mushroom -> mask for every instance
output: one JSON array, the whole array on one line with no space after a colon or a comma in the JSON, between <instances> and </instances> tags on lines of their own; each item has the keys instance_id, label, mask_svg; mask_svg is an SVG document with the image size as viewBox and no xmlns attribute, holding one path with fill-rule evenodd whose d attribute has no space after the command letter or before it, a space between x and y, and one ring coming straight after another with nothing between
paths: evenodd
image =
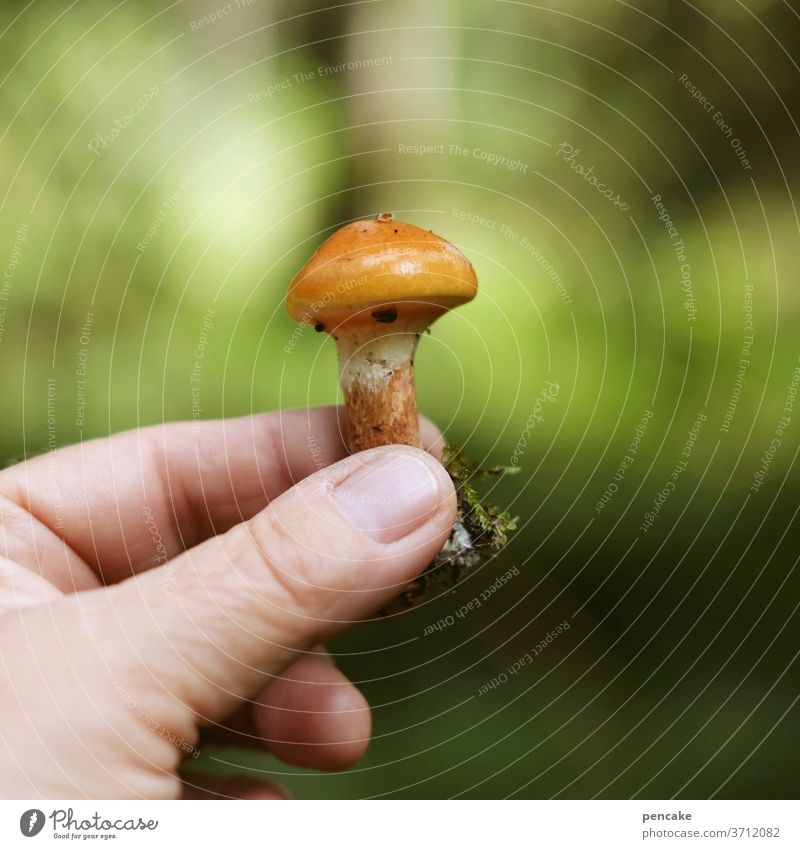
<instances>
[{"instance_id":1,"label":"mushroom","mask_svg":"<svg viewBox=\"0 0 800 849\"><path fill-rule=\"evenodd\" d=\"M355 221L337 230L320 247L292 281L287 298L289 315L333 336L337 344L340 367L340 380L345 400L348 445L351 453L384 444L405 444L420 447L420 440L413 368L413 359L418 339L431 323L451 308L473 299L477 291L477 279L471 264L453 245L429 231L394 220L392 213L383 213L375 219Z\"/></svg>"}]
</instances>

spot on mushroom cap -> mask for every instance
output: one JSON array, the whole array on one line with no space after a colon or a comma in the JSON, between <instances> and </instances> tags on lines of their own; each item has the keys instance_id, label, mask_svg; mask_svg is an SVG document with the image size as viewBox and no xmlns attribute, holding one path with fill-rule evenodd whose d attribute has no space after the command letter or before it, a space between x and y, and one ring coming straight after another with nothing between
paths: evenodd
<instances>
[{"instance_id":1,"label":"spot on mushroom cap","mask_svg":"<svg viewBox=\"0 0 800 849\"><path fill-rule=\"evenodd\" d=\"M356 316L371 322L370 312L383 306L400 307L400 313L423 317L428 313L432 320L446 310L473 299L477 292L477 278L470 262L450 243L427 230L394 220L388 212L374 219L355 221L339 229L324 242L290 284L286 307L293 318L311 323L327 320L341 321Z\"/></svg>"}]
</instances>

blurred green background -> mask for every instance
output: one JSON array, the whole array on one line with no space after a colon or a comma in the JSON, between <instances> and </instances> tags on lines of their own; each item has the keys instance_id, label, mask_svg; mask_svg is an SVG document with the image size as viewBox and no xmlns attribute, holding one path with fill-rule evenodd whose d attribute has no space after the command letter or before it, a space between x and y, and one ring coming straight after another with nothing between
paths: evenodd
<instances>
[{"instance_id":1,"label":"blurred green background","mask_svg":"<svg viewBox=\"0 0 800 849\"><path fill-rule=\"evenodd\" d=\"M516 455L524 472L493 485L491 497L521 518L508 550L470 575L454 594L428 602L397 620L360 625L333 644L339 663L373 703L375 738L363 763L343 775L316 775L261 755L205 750L204 767L266 771L300 797L795 797L800 645L796 462L800 409L794 402L800 364L797 197L800 17L792 3L581 0L368 1L332 6L303 2L6 2L0 13L0 286L0 355L3 365L2 457L9 463L57 445L167 420L216 417L338 401L335 346L313 332L298 337L282 305L287 283L323 238L347 221L389 210L454 242L471 258L480 279L480 297L436 324L416 359L420 408L475 459L507 464ZM570 626L515 675L485 690L566 619ZM511 569L519 572L463 619L454 613ZM558 384L558 395L531 418L547 380ZM191 381L199 343L202 347L200 383ZM55 404L48 415L48 379L55 379Z\"/></svg>"}]
</instances>

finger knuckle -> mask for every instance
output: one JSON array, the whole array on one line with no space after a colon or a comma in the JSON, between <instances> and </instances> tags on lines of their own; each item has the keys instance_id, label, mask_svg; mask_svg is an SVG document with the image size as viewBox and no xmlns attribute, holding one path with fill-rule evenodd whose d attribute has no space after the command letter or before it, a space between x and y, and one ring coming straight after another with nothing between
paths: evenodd
<instances>
[{"instance_id":1,"label":"finger knuckle","mask_svg":"<svg viewBox=\"0 0 800 849\"><path fill-rule=\"evenodd\" d=\"M244 526L258 568L269 586L268 593L274 598L276 589L285 606L291 609L304 611L317 606L325 592L315 579L313 564L314 554L303 547L270 511L266 511Z\"/></svg>"}]
</instances>

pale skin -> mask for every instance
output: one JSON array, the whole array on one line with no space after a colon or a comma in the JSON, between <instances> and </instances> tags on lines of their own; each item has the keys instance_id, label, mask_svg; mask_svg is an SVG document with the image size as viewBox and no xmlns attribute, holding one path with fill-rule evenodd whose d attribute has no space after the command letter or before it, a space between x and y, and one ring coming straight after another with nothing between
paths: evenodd
<instances>
[{"instance_id":1,"label":"pale skin","mask_svg":"<svg viewBox=\"0 0 800 849\"><path fill-rule=\"evenodd\" d=\"M341 410L321 407L219 422L181 423L138 430L64 449L0 471L0 798L283 798L285 790L261 778L216 779L180 769L188 754L210 742L266 749L285 762L324 770L346 769L362 756L370 738L370 710L363 696L335 666L320 644L347 626L375 614L430 562L450 534L456 511L452 482L435 457L440 434L427 421L420 422L424 450L391 445L346 457Z\"/></svg>"}]
</instances>

